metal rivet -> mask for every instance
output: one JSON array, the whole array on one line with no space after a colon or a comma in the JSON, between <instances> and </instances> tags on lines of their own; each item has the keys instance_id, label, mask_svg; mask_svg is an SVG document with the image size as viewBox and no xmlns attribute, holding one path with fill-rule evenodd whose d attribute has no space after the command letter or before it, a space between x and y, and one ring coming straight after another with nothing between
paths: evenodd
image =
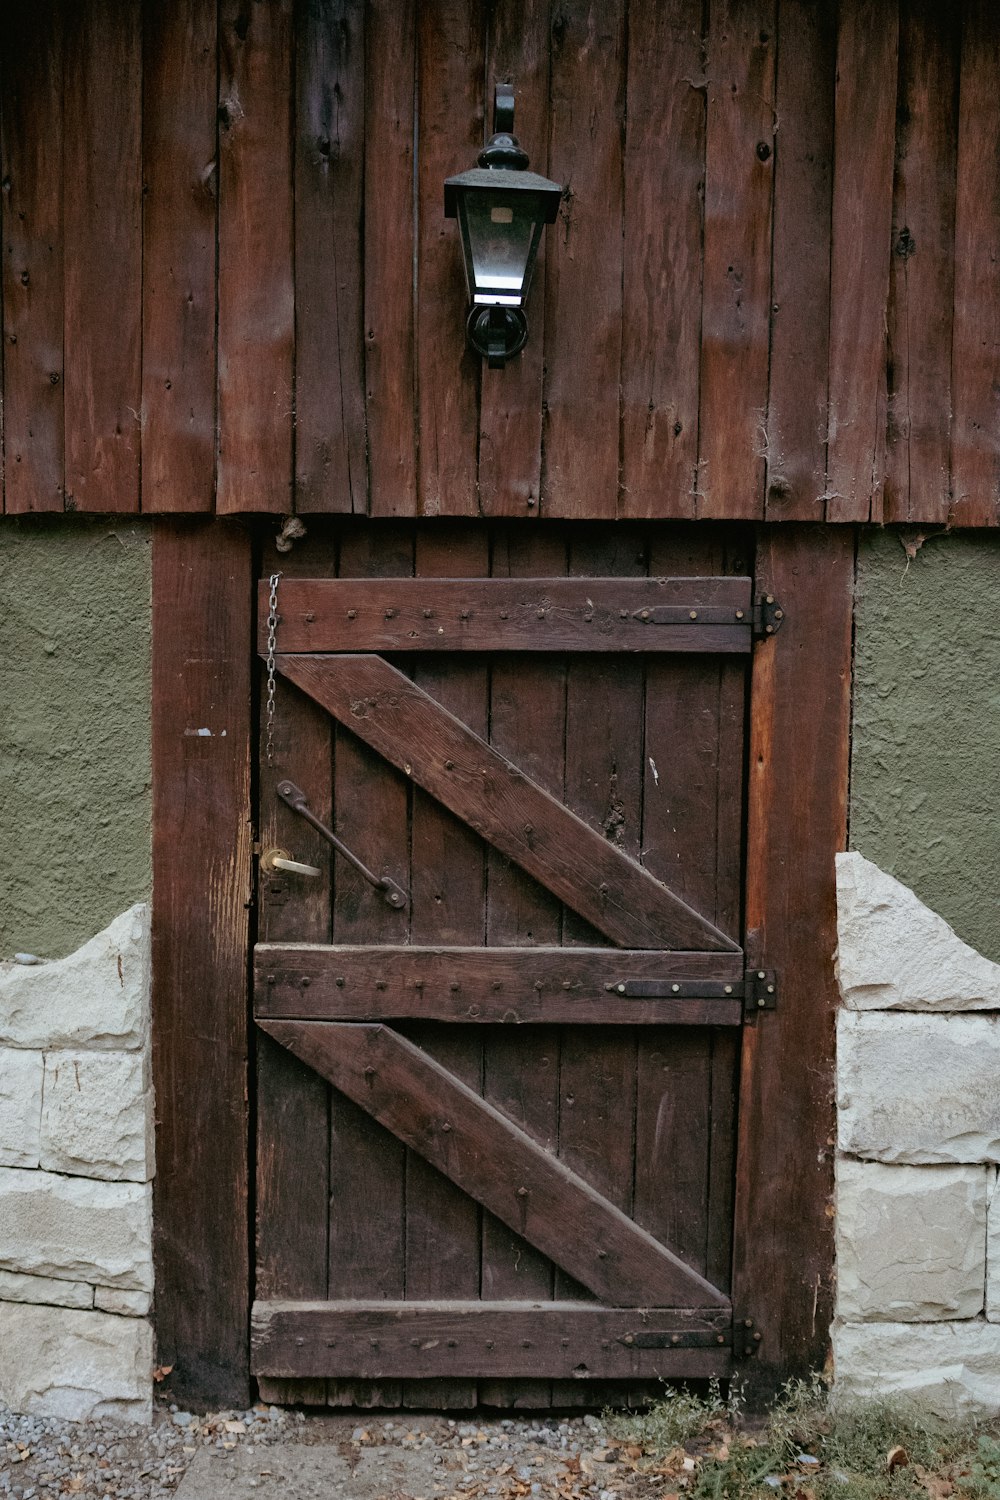
<instances>
[{"instance_id":1,"label":"metal rivet","mask_svg":"<svg viewBox=\"0 0 1000 1500\"><path fill-rule=\"evenodd\" d=\"M442 1122L441 1129L443 1133L450 1133L452 1129L451 1123L446 1121Z\"/></svg>"},{"instance_id":2,"label":"metal rivet","mask_svg":"<svg viewBox=\"0 0 1000 1500\"><path fill-rule=\"evenodd\" d=\"M650 612L647 608L640 611L640 619L647 622L650 617Z\"/></svg>"},{"instance_id":3,"label":"metal rivet","mask_svg":"<svg viewBox=\"0 0 1000 1500\"><path fill-rule=\"evenodd\" d=\"M520 1186L517 1190L517 1196L523 1198L528 1196L528 1190L525 1186Z\"/></svg>"},{"instance_id":4,"label":"metal rivet","mask_svg":"<svg viewBox=\"0 0 1000 1500\"><path fill-rule=\"evenodd\" d=\"M681 1340L679 1334L674 1334L671 1338L671 1343L674 1345L679 1345Z\"/></svg>"},{"instance_id":5,"label":"metal rivet","mask_svg":"<svg viewBox=\"0 0 1000 1500\"><path fill-rule=\"evenodd\" d=\"M693 610L689 612L689 618L692 620L696 620L698 617L697 611Z\"/></svg>"},{"instance_id":6,"label":"metal rivet","mask_svg":"<svg viewBox=\"0 0 1000 1500\"><path fill-rule=\"evenodd\" d=\"M763 998L759 998L757 1002L758 1008L766 1008L766 1002Z\"/></svg>"},{"instance_id":7,"label":"metal rivet","mask_svg":"<svg viewBox=\"0 0 1000 1500\"><path fill-rule=\"evenodd\" d=\"M763 980L767 977L765 971L757 971L757 977L759 980Z\"/></svg>"},{"instance_id":8,"label":"metal rivet","mask_svg":"<svg viewBox=\"0 0 1000 1500\"><path fill-rule=\"evenodd\" d=\"M758 1331L753 1334L753 1338L755 1342L760 1342L762 1339L762 1334Z\"/></svg>"},{"instance_id":9,"label":"metal rivet","mask_svg":"<svg viewBox=\"0 0 1000 1500\"><path fill-rule=\"evenodd\" d=\"M539 992L543 989L543 984L541 980L536 980L534 983L534 989Z\"/></svg>"},{"instance_id":10,"label":"metal rivet","mask_svg":"<svg viewBox=\"0 0 1000 1500\"><path fill-rule=\"evenodd\" d=\"M680 985L676 983L671 986L673 993L679 993L680 989Z\"/></svg>"},{"instance_id":11,"label":"metal rivet","mask_svg":"<svg viewBox=\"0 0 1000 1500\"><path fill-rule=\"evenodd\" d=\"M767 986L767 994L775 994L775 987L772 983Z\"/></svg>"},{"instance_id":12,"label":"metal rivet","mask_svg":"<svg viewBox=\"0 0 1000 1500\"><path fill-rule=\"evenodd\" d=\"M347 610L347 618L352 620L356 619L357 615L357 611L353 609Z\"/></svg>"},{"instance_id":13,"label":"metal rivet","mask_svg":"<svg viewBox=\"0 0 1000 1500\"><path fill-rule=\"evenodd\" d=\"M783 611L780 609L776 609L774 613L775 619L779 620L783 618Z\"/></svg>"},{"instance_id":14,"label":"metal rivet","mask_svg":"<svg viewBox=\"0 0 1000 1500\"><path fill-rule=\"evenodd\" d=\"M745 1318L744 1321L744 1326L747 1328L753 1328L753 1320L750 1318Z\"/></svg>"},{"instance_id":15,"label":"metal rivet","mask_svg":"<svg viewBox=\"0 0 1000 1500\"><path fill-rule=\"evenodd\" d=\"M529 495L526 500L526 504L528 508L533 508L537 504L535 497Z\"/></svg>"},{"instance_id":16,"label":"metal rivet","mask_svg":"<svg viewBox=\"0 0 1000 1500\"><path fill-rule=\"evenodd\" d=\"M742 620L744 617L744 611L740 610L735 611L735 616L737 620Z\"/></svg>"},{"instance_id":17,"label":"metal rivet","mask_svg":"<svg viewBox=\"0 0 1000 1500\"><path fill-rule=\"evenodd\" d=\"M728 995L733 993L733 985L728 984L724 986L724 993Z\"/></svg>"},{"instance_id":18,"label":"metal rivet","mask_svg":"<svg viewBox=\"0 0 1000 1500\"><path fill-rule=\"evenodd\" d=\"M624 995L626 992L626 985L623 983L619 983L616 987L618 993Z\"/></svg>"},{"instance_id":19,"label":"metal rivet","mask_svg":"<svg viewBox=\"0 0 1000 1500\"><path fill-rule=\"evenodd\" d=\"M572 987L572 981L568 980L564 980L562 985L563 989L569 991Z\"/></svg>"},{"instance_id":20,"label":"metal rivet","mask_svg":"<svg viewBox=\"0 0 1000 1500\"><path fill-rule=\"evenodd\" d=\"M725 1336L721 1334L716 1336L716 1341L718 1345L724 1345L726 1342Z\"/></svg>"},{"instance_id":21,"label":"metal rivet","mask_svg":"<svg viewBox=\"0 0 1000 1500\"><path fill-rule=\"evenodd\" d=\"M634 1336L630 1333L623 1336L622 1340L623 1344L630 1346L634 1344Z\"/></svg>"},{"instance_id":22,"label":"metal rivet","mask_svg":"<svg viewBox=\"0 0 1000 1500\"><path fill-rule=\"evenodd\" d=\"M766 597L766 602L769 604L775 604L775 596L768 594Z\"/></svg>"},{"instance_id":23,"label":"metal rivet","mask_svg":"<svg viewBox=\"0 0 1000 1500\"><path fill-rule=\"evenodd\" d=\"M772 624L765 625L765 633L769 634L774 632L774 628Z\"/></svg>"},{"instance_id":24,"label":"metal rivet","mask_svg":"<svg viewBox=\"0 0 1000 1500\"><path fill-rule=\"evenodd\" d=\"M610 887L606 882L602 882L599 887L599 890L602 895L607 895L609 891Z\"/></svg>"}]
</instances>

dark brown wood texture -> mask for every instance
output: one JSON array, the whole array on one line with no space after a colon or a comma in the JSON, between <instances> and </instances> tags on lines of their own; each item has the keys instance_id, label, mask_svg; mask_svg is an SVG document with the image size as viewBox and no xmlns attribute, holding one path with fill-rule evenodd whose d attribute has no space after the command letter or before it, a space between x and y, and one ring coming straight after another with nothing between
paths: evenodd
<instances>
[{"instance_id":1,"label":"dark brown wood texture","mask_svg":"<svg viewBox=\"0 0 1000 1500\"><path fill-rule=\"evenodd\" d=\"M758 1354L746 1369L759 1389L824 1366L833 1301L833 1220L828 1211L833 1188L834 1111L831 1084L837 990L831 957L837 943L833 856L846 840L854 539L849 531L800 527L788 532L770 530L759 543L757 575L761 586L779 593L795 623L788 633L760 646L755 657L751 690L746 914L748 958L759 963L763 954L782 973L779 1009L744 1031L740 1104L733 1301L737 1319L751 1317L762 1336Z\"/></svg>"},{"instance_id":2,"label":"dark brown wood texture","mask_svg":"<svg viewBox=\"0 0 1000 1500\"><path fill-rule=\"evenodd\" d=\"M734 1072L733 1024L736 1006L723 987L741 976L739 952L621 954L645 973L694 985L677 1000L596 996L604 1014L583 1028L568 1010L542 1014L547 998L570 1005L601 935L409 777L376 754L348 727L334 726L333 777L294 712L282 726L291 699L310 701L279 674L278 751L269 773L294 780L352 849L410 891L410 910L395 914L335 857L330 930L299 949L288 931L279 941L283 968L269 966L274 937L257 953L266 991L258 1012L295 1020L349 1018L323 1006L353 1003L367 986L376 1006L365 1019L384 1020L411 979L424 977L427 1005L393 1018L399 1032L625 1214L633 1215L632 1149L658 1166L643 1173L634 1214L639 1227L671 1249L679 1225L694 1272L724 1291L728 1285ZM426 692L599 834L596 846L626 863L640 855L667 884L674 879L730 940L739 936L744 657L631 657L464 653L408 656L392 680L408 698ZM581 1284L339 1092L330 1090L331 1135L319 1118L306 1120L294 1145L278 1143L265 1160L287 1159L286 1221L328 1249L330 1298L591 1299ZM524 527L343 522L328 529L313 520L307 541L272 563L283 570L278 607L310 578L422 580L490 572L495 580L576 578L586 594L588 578L730 578L730 588L752 571L752 550L712 529L684 528L656 543L634 527L574 534L545 523ZM329 1379L327 1400L374 1405L563 1404L582 1401L577 1383L536 1376L480 1381ZM475 990L474 955L444 975L455 944L471 955L482 942L491 980L512 987L518 1012L532 1024L441 1024L451 1005ZM310 830L282 807L274 841L326 869ZM511 964L537 962L526 1000ZM323 904L322 882L298 881L305 900ZM277 1246L289 1230L260 1225L261 1241ZM318 1178L329 1185L330 1213L320 1212ZM328 968L326 954L350 960L343 975ZM411 967L426 953L434 969L421 977ZM676 1028L663 1022L663 1010L681 1005ZM684 790L695 770L697 811ZM261 827L268 830L274 813L262 806ZM272 1039L262 1037L261 1057L274 1052ZM317 1297L290 1289L279 1298ZM587 1401L606 1399L594 1385ZM640 1008L631 1026L625 1006Z\"/></svg>"},{"instance_id":3,"label":"dark brown wood texture","mask_svg":"<svg viewBox=\"0 0 1000 1500\"><path fill-rule=\"evenodd\" d=\"M384 516L691 517L996 525L1000 442L994 394L998 361L994 283L998 212L988 163L1000 136L995 8L981 2L946 7L927 0L629 0L483 5L480 0L357 0L128 6L48 0L5 10L0 105L3 165L5 508L10 513L68 508L102 511L349 512ZM528 310L531 336L524 354L503 371L487 371L463 344L464 297L456 225L442 216L442 178L471 164L501 76L515 82L518 130L535 166L565 186L559 221L547 230Z\"/></svg>"},{"instance_id":4,"label":"dark brown wood texture","mask_svg":"<svg viewBox=\"0 0 1000 1500\"><path fill-rule=\"evenodd\" d=\"M740 1024L742 1015L743 961L741 954L684 954L586 948L462 948L380 947L258 944L255 951L255 1011L262 1018L367 1020L406 1018L486 1024Z\"/></svg>"},{"instance_id":5,"label":"dark brown wood texture","mask_svg":"<svg viewBox=\"0 0 1000 1500\"><path fill-rule=\"evenodd\" d=\"M425 1052L392 1029L378 1024L266 1019L258 1025L462 1189L599 1298L619 1306L725 1306L727 1299L514 1123Z\"/></svg>"},{"instance_id":6,"label":"dark brown wood texture","mask_svg":"<svg viewBox=\"0 0 1000 1500\"><path fill-rule=\"evenodd\" d=\"M478 1302L421 1303L413 1301L391 1304L262 1302L255 1309L253 1339L257 1367L285 1374L312 1362L318 1370L339 1362L345 1372L360 1365L375 1380L391 1370L422 1381L446 1371L474 1375L488 1362L519 1377L563 1376L587 1387L594 1379L651 1380L672 1375L723 1376L731 1372L727 1326L726 1316L680 1308L644 1309L640 1317L628 1312L569 1302L522 1304Z\"/></svg>"},{"instance_id":7,"label":"dark brown wood texture","mask_svg":"<svg viewBox=\"0 0 1000 1500\"><path fill-rule=\"evenodd\" d=\"M197 1407L241 1404L249 1398L246 1327L249 1287L247 954L251 876L250 795L250 665L246 648L252 610L251 546L240 528L212 522L164 522L155 532L153 556L153 1075L157 1110L154 1236L158 1362L174 1366L170 1381L177 1399Z\"/></svg>"},{"instance_id":8,"label":"dark brown wood texture","mask_svg":"<svg viewBox=\"0 0 1000 1500\"><path fill-rule=\"evenodd\" d=\"M752 581L741 578L594 580L584 589L571 579L507 579L445 578L386 581L290 580L282 588L281 616L275 644L280 652L481 652L513 651L750 653ZM265 649L268 583L260 580L258 646ZM453 551L443 557L443 564L453 570L459 563Z\"/></svg>"},{"instance_id":9,"label":"dark brown wood texture","mask_svg":"<svg viewBox=\"0 0 1000 1500\"><path fill-rule=\"evenodd\" d=\"M416 784L426 790L501 853L511 859L605 935L625 946L720 950L737 946L605 837L574 814L381 657L344 655L310 657L278 656L277 669Z\"/></svg>"}]
</instances>

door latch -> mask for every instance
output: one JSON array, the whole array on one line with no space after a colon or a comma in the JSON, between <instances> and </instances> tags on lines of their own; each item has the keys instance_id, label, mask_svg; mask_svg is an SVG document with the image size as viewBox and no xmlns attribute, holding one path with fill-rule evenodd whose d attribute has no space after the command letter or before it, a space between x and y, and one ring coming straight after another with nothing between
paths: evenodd
<instances>
[{"instance_id":1,"label":"door latch","mask_svg":"<svg viewBox=\"0 0 1000 1500\"><path fill-rule=\"evenodd\" d=\"M407 893L388 876L379 876L372 871L329 829L309 809L305 793L291 782L284 780L279 782L276 789L279 796L291 809L304 818L371 886L379 891L387 904L398 911L407 904Z\"/></svg>"}]
</instances>

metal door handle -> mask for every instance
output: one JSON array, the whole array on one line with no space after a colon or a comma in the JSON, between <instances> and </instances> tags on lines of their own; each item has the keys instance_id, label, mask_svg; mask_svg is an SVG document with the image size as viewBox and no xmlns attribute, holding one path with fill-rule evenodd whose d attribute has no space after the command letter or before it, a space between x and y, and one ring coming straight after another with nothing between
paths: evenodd
<instances>
[{"instance_id":1,"label":"metal door handle","mask_svg":"<svg viewBox=\"0 0 1000 1500\"><path fill-rule=\"evenodd\" d=\"M309 809L305 793L291 782L284 780L279 782L276 789L279 796L290 808L301 816L345 858L369 884L379 891L387 904L397 910L407 905L407 894L389 876L377 876L327 827Z\"/></svg>"},{"instance_id":2,"label":"metal door handle","mask_svg":"<svg viewBox=\"0 0 1000 1500\"><path fill-rule=\"evenodd\" d=\"M312 877L319 877L322 873L321 869L313 865L297 861L291 857L289 851L281 848L268 848L261 856L261 866L267 873L276 870Z\"/></svg>"}]
</instances>

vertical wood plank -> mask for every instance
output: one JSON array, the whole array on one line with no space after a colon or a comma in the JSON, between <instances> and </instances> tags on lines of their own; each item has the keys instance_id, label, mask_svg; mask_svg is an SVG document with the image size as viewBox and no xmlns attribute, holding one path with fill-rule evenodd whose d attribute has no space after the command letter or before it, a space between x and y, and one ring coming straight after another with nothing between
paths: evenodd
<instances>
[{"instance_id":1,"label":"vertical wood plank","mask_svg":"<svg viewBox=\"0 0 1000 1500\"><path fill-rule=\"evenodd\" d=\"M754 518L764 513L764 428L767 400L775 108L775 0L710 0L706 71L708 79L701 375L697 509L698 517Z\"/></svg>"},{"instance_id":2,"label":"vertical wood plank","mask_svg":"<svg viewBox=\"0 0 1000 1500\"><path fill-rule=\"evenodd\" d=\"M485 933L485 847L481 839L418 788L414 789L411 831L411 939L414 943L482 945ZM408 1151L406 1173L406 1290L408 1298L478 1298L480 1290L480 1212L477 1204L415 1153ZM415 663L414 681L484 738L488 735L489 672L484 661L435 659ZM474 577L489 574L489 546L485 529L440 528L417 533L414 570L417 576ZM480 1027L407 1027L407 1034L470 1087L480 1092L483 1048ZM476 1381L443 1380L407 1382L403 1405L420 1408L467 1409L477 1405Z\"/></svg>"},{"instance_id":3,"label":"vertical wood plank","mask_svg":"<svg viewBox=\"0 0 1000 1500\"><path fill-rule=\"evenodd\" d=\"M367 465L365 424L362 248L363 244L365 36L363 0L307 0L299 7L296 40L295 229L295 449L295 503L297 512L365 512L367 508Z\"/></svg>"},{"instance_id":4,"label":"vertical wood plank","mask_svg":"<svg viewBox=\"0 0 1000 1500\"><path fill-rule=\"evenodd\" d=\"M50 0L32 7L4 6L0 15L0 148L4 184L3 221L3 398L4 497L7 514L62 510L64 471L62 126L63 118L63 7Z\"/></svg>"},{"instance_id":5,"label":"vertical wood plank","mask_svg":"<svg viewBox=\"0 0 1000 1500\"><path fill-rule=\"evenodd\" d=\"M694 517L698 430L703 211L705 160L705 98L701 0L665 6L655 0L634 0L629 10L630 45L628 63L625 162L622 394L622 476L619 512L623 516Z\"/></svg>"},{"instance_id":6,"label":"vertical wood plank","mask_svg":"<svg viewBox=\"0 0 1000 1500\"><path fill-rule=\"evenodd\" d=\"M292 507L292 367L294 332L291 108L292 88L292 0L220 0L219 149L220 171L218 321L219 360L217 512L288 512Z\"/></svg>"},{"instance_id":7,"label":"vertical wood plank","mask_svg":"<svg viewBox=\"0 0 1000 1500\"><path fill-rule=\"evenodd\" d=\"M501 371L491 370L483 362L480 376L480 416L478 474L480 509L485 516L539 516L542 413L542 384L545 318L546 240L556 232L554 225L544 232L538 254L527 310L529 337L525 349ZM520 142L529 155L531 168L546 176L548 171L547 144L549 101L549 63L548 0L496 0L489 8L487 109L491 109L496 82L511 82L515 88L515 129Z\"/></svg>"},{"instance_id":8,"label":"vertical wood plank","mask_svg":"<svg viewBox=\"0 0 1000 1500\"><path fill-rule=\"evenodd\" d=\"M95 0L85 5L65 7L63 175L65 435L66 508L79 511L132 512L139 510L141 378L140 353L142 318L141 209L142 187L141 139L142 87L141 12L139 5L121 6L110 0Z\"/></svg>"},{"instance_id":9,"label":"vertical wood plank","mask_svg":"<svg viewBox=\"0 0 1000 1500\"><path fill-rule=\"evenodd\" d=\"M909 0L901 15L899 45L899 94L888 319L887 459L884 510L885 521L946 522L950 506L951 355L954 296L955 209L958 85L961 12L956 8L943 8L932 0Z\"/></svg>"},{"instance_id":10,"label":"vertical wood plank","mask_svg":"<svg viewBox=\"0 0 1000 1500\"><path fill-rule=\"evenodd\" d=\"M413 270L414 236L415 0L369 0L366 13L365 180L364 276L365 370L369 465L369 505L372 516L413 516L416 512L415 341Z\"/></svg>"},{"instance_id":11,"label":"vertical wood plank","mask_svg":"<svg viewBox=\"0 0 1000 1500\"><path fill-rule=\"evenodd\" d=\"M565 674L554 662L497 660L491 670L490 742L558 797L562 792L565 724ZM559 1035L555 1028L537 1027L527 1036L524 1028L490 1028L484 1042L483 1092L486 1097L550 1149L554 1149L558 1135ZM487 944L559 944L562 935L562 903L492 850L488 860ZM483 1213L481 1290L484 1299L550 1299L553 1291L553 1267L547 1259L491 1215ZM536 531L497 530L493 540L491 572L496 576L558 576L566 573L566 539L550 527ZM482 1381L479 1394L482 1404L509 1407L542 1407L550 1405L550 1382L533 1381L503 1382Z\"/></svg>"},{"instance_id":12,"label":"vertical wood plank","mask_svg":"<svg viewBox=\"0 0 1000 1500\"><path fill-rule=\"evenodd\" d=\"M838 39L831 267L829 410L826 519L833 521L881 520L885 449L886 395L886 315L890 255L899 9L893 0L852 0L841 6Z\"/></svg>"},{"instance_id":13,"label":"vertical wood plank","mask_svg":"<svg viewBox=\"0 0 1000 1500\"><path fill-rule=\"evenodd\" d=\"M468 348L465 333L467 297L456 222L443 217L443 183L446 177L473 164L483 139L486 5L480 0L425 0L418 6L419 142L417 169L417 334L418 512L423 515L478 515L477 462L480 357Z\"/></svg>"},{"instance_id":14,"label":"vertical wood plank","mask_svg":"<svg viewBox=\"0 0 1000 1500\"><path fill-rule=\"evenodd\" d=\"M406 1152L403 1144L335 1090L331 1100L329 1260L328 1295L332 1298L403 1298L406 1286L405 1254ZM373 869L389 874L403 889L410 890L412 877L409 844L410 797L406 780L339 725L335 732L334 812L332 825L337 835ZM392 911L344 860L334 860L333 940L338 943L367 942L401 943L409 940L409 909ZM339 572L341 577L385 577L413 575L413 528L362 524L346 529L341 540ZM329 1404L364 1407L399 1406L403 1395L400 1381L366 1382L329 1381L327 1397Z\"/></svg>"},{"instance_id":15,"label":"vertical wood plank","mask_svg":"<svg viewBox=\"0 0 1000 1500\"><path fill-rule=\"evenodd\" d=\"M823 520L825 500L829 351L830 266L829 252L832 200L834 101L836 57L836 0L778 0L778 48L776 62L776 111L771 343L767 422L765 515L768 520Z\"/></svg>"},{"instance_id":16,"label":"vertical wood plank","mask_svg":"<svg viewBox=\"0 0 1000 1500\"><path fill-rule=\"evenodd\" d=\"M738 1318L751 1317L762 1336L757 1355L746 1367L747 1378L761 1394L794 1376L823 1367L832 1312L833 1222L828 1213L832 1184L834 1015L838 999L832 957L836 944L834 856L846 840L854 550L854 534L846 529L793 527L767 531L758 541L757 589L775 593L786 611L782 634L755 647L752 676L746 916L748 956L780 971L780 1007L744 1029L735 1210L734 1304Z\"/></svg>"},{"instance_id":17,"label":"vertical wood plank","mask_svg":"<svg viewBox=\"0 0 1000 1500\"><path fill-rule=\"evenodd\" d=\"M549 517L615 517L619 478L619 389L622 341L622 128L624 101L625 29L624 0L565 0L554 8L551 28L550 177L566 186L560 220L546 231L545 329L546 369L543 428L543 513Z\"/></svg>"},{"instance_id":18,"label":"vertical wood plank","mask_svg":"<svg viewBox=\"0 0 1000 1500\"><path fill-rule=\"evenodd\" d=\"M257 1119L255 1296L259 1299L299 1298L323 1300L327 1294L329 1192L329 1090L325 1082L262 1032L254 1033L257 1052ZM258 868L258 941L330 942L331 855L330 846L276 795L276 783L286 776L306 791L311 809L329 825L331 809L332 721L318 706L280 677L275 684L272 761L268 760L267 698L263 664L258 661L262 708L259 741L259 808L257 827L261 849L285 848L297 859L321 868L319 880ZM306 544L284 557L270 545L264 549L261 576L296 573L312 577L335 576L335 548L311 537ZM326 1394L325 1380L287 1382L259 1379L261 1399L323 1405ZM281 609L281 579L277 606Z\"/></svg>"},{"instance_id":19,"label":"vertical wood plank","mask_svg":"<svg viewBox=\"0 0 1000 1500\"><path fill-rule=\"evenodd\" d=\"M143 169L142 510L149 512L212 511L215 482L217 113L216 82L217 29L215 8L193 0L167 6L147 0L143 7Z\"/></svg>"},{"instance_id":20,"label":"vertical wood plank","mask_svg":"<svg viewBox=\"0 0 1000 1500\"><path fill-rule=\"evenodd\" d=\"M153 1078L157 1110L154 1240L158 1359L173 1366L172 1388L178 1400L200 1408L245 1404L249 1398L248 1331L249 1294L247 1005L248 909L250 890L250 648L252 621L252 567L250 541L241 530L216 523L161 522L153 534Z\"/></svg>"},{"instance_id":21,"label":"vertical wood plank","mask_svg":"<svg viewBox=\"0 0 1000 1500\"><path fill-rule=\"evenodd\" d=\"M997 80L1000 76L1000 38L995 7L986 0L969 0L963 8L958 138L952 379L953 419L951 439L952 508L950 520L957 525L996 526L1000 515L1000 302L996 295L996 268L1000 261L1000 174L982 164L1000 161L1000 113L996 106Z\"/></svg>"}]
</instances>

